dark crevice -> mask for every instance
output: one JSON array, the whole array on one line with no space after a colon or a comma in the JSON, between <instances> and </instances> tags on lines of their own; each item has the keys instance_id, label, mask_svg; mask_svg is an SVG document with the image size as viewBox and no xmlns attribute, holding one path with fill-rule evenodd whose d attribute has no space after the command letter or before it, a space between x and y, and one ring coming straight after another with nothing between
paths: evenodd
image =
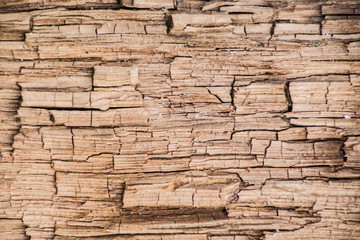
<instances>
[{"instance_id":1,"label":"dark crevice","mask_svg":"<svg viewBox=\"0 0 360 240\"><path fill-rule=\"evenodd\" d=\"M58 193L57 180L57 173L55 170L54 177L54 183L55 193L55 197ZM52 164L53 165L53 161ZM53 166L51 167L53 168Z\"/></svg>"},{"instance_id":2,"label":"dark crevice","mask_svg":"<svg viewBox=\"0 0 360 240\"><path fill-rule=\"evenodd\" d=\"M234 90L236 80L234 76L234 79L231 85L230 95L231 97L231 104L233 108L233 111L236 112L236 106L234 102L235 94L236 93L235 88Z\"/></svg>"},{"instance_id":3,"label":"dark crevice","mask_svg":"<svg viewBox=\"0 0 360 240\"><path fill-rule=\"evenodd\" d=\"M28 230L26 229L30 227L26 224L25 224L24 220L24 216L25 212L24 214L23 212L21 220L23 225L24 232L25 240L30 240L31 238L31 236L27 234L26 230Z\"/></svg>"},{"instance_id":4,"label":"dark crevice","mask_svg":"<svg viewBox=\"0 0 360 240\"><path fill-rule=\"evenodd\" d=\"M73 155L75 150L75 146L74 137L73 128L70 128L71 136L72 147Z\"/></svg>"},{"instance_id":5,"label":"dark crevice","mask_svg":"<svg viewBox=\"0 0 360 240\"><path fill-rule=\"evenodd\" d=\"M119 186L118 191L120 192L117 192L114 200L122 207L123 205L123 201L125 193L126 187L126 182L124 182Z\"/></svg>"},{"instance_id":6,"label":"dark crevice","mask_svg":"<svg viewBox=\"0 0 360 240\"><path fill-rule=\"evenodd\" d=\"M91 91L94 91L94 80L95 68L93 67L92 66L90 75L91 77ZM97 29L94 30L97 31Z\"/></svg>"},{"instance_id":7,"label":"dark crevice","mask_svg":"<svg viewBox=\"0 0 360 240\"><path fill-rule=\"evenodd\" d=\"M340 155L343 159L344 164L346 161L347 163L347 155L344 149L346 140L348 139L346 138L342 144L339 150L339 157Z\"/></svg>"},{"instance_id":8,"label":"dark crevice","mask_svg":"<svg viewBox=\"0 0 360 240\"><path fill-rule=\"evenodd\" d=\"M114 109L133 109L144 108L139 106L129 107L111 107L105 110L101 110L98 108L90 108L92 107L86 108L79 108L67 107L69 108L63 107L58 107L60 108L54 107L42 107L26 106L26 108L35 109L45 109L51 111L51 110L64 111L70 111L68 110L75 111L96 111L103 112L107 110Z\"/></svg>"},{"instance_id":9,"label":"dark crevice","mask_svg":"<svg viewBox=\"0 0 360 240\"><path fill-rule=\"evenodd\" d=\"M239 15L244 14L255 14L252 12L228 12L229 15L241 14Z\"/></svg>"},{"instance_id":10,"label":"dark crevice","mask_svg":"<svg viewBox=\"0 0 360 240\"><path fill-rule=\"evenodd\" d=\"M284 89L286 98L288 103L288 107L287 112L292 112L293 104L291 97L289 85L290 85L290 82L287 82L285 85Z\"/></svg>"},{"instance_id":11,"label":"dark crevice","mask_svg":"<svg viewBox=\"0 0 360 240\"><path fill-rule=\"evenodd\" d=\"M271 40L274 34L275 29L276 25L276 22L273 22L271 27L270 30L270 37L267 42L267 47L269 47L270 43Z\"/></svg>"},{"instance_id":12,"label":"dark crevice","mask_svg":"<svg viewBox=\"0 0 360 240\"><path fill-rule=\"evenodd\" d=\"M168 15L167 13L166 18L167 34L170 34L170 32L173 27L173 22L172 17L169 13Z\"/></svg>"},{"instance_id":13,"label":"dark crevice","mask_svg":"<svg viewBox=\"0 0 360 240\"><path fill-rule=\"evenodd\" d=\"M18 97L17 101L18 101L15 107L16 108L11 111L14 113L15 120L17 127L16 129L12 129L13 131L10 137L11 139L9 143L9 147L10 145L11 147L10 153L13 158L14 149L13 144L14 146L15 136L20 133L21 126L20 119L17 115L18 113L18 111L23 101L21 93L22 92L22 88L17 82L16 84L19 92L17 93L19 94ZM1 155L3 154L0 151Z\"/></svg>"},{"instance_id":14,"label":"dark crevice","mask_svg":"<svg viewBox=\"0 0 360 240\"><path fill-rule=\"evenodd\" d=\"M120 153L108 152L100 152L102 153L93 154L88 156L86 160L87 162L90 158L100 156L104 154L110 154L115 155Z\"/></svg>"},{"instance_id":15,"label":"dark crevice","mask_svg":"<svg viewBox=\"0 0 360 240\"><path fill-rule=\"evenodd\" d=\"M45 10L55 9L60 7L62 6L52 6L46 7L46 8L42 6L37 8L30 7L29 8L30 4L21 4L23 5L14 6L0 7L0 14L9 13L25 12L29 12Z\"/></svg>"},{"instance_id":16,"label":"dark crevice","mask_svg":"<svg viewBox=\"0 0 360 240\"><path fill-rule=\"evenodd\" d=\"M218 99L220 103L224 103L224 101L217 95L213 93L212 93L210 89L207 89L210 95L211 94L212 95Z\"/></svg>"},{"instance_id":17,"label":"dark crevice","mask_svg":"<svg viewBox=\"0 0 360 240\"><path fill-rule=\"evenodd\" d=\"M29 26L31 32L33 30L34 22L34 16L31 16L29 20Z\"/></svg>"},{"instance_id":18,"label":"dark crevice","mask_svg":"<svg viewBox=\"0 0 360 240\"><path fill-rule=\"evenodd\" d=\"M55 119L54 115L50 112L49 113L49 120L53 123L55 123Z\"/></svg>"},{"instance_id":19,"label":"dark crevice","mask_svg":"<svg viewBox=\"0 0 360 240\"><path fill-rule=\"evenodd\" d=\"M325 18L326 16L322 14L321 17L320 22L319 20L320 28L320 35L323 35L323 23L325 20Z\"/></svg>"},{"instance_id":20,"label":"dark crevice","mask_svg":"<svg viewBox=\"0 0 360 240\"><path fill-rule=\"evenodd\" d=\"M119 218L129 221L140 222L144 222L158 220L160 219L165 220L176 220L180 219L192 221L194 216L202 215L204 220L205 219L204 215L212 218L216 218L215 220L228 220L228 213L225 207L217 207L219 208L211 207L184 207L170 206L168 207L141 207L121 208L121 217ZM184 229L199 228L197 227L184 227Z\"/></svg>"}]
</instances>

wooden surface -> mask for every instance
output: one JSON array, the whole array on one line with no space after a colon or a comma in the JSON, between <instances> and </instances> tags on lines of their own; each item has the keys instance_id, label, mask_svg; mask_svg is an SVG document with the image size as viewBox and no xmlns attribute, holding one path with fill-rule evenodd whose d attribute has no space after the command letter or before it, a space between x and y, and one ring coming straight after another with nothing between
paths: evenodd
<instances>
[{"instance_id":1,"label":"wooden surface","mask_svg":"<svg viewBox=\"0 0 360 240\"><path fill-rule=\"evenodd\" d=\"M93 239L181 240L326 239L360 239L360 4L358 0L286 1L282 0L205 1L191 0L122 0L0 0L0 239L54 239L58 240Z\"/></svg>"}]
</instances>

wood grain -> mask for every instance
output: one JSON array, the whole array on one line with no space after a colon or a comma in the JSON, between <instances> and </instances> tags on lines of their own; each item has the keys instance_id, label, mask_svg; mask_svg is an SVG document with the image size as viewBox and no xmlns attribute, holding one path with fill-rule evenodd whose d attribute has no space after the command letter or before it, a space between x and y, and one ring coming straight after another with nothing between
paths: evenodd
<instances>
[{"instance_id":1,"label":"wood grain","mask_svg":"<svg viewBox=\"0 0 360 240\"><path fill-rule=\"evenodd\" d=\"M360 5L358 0L285 1L281 0L208 1L196 0L120 0L0 0L0 239L46 239L67 240L84 239L193 240L360 239Z\"/></svg>"}]
</instances>

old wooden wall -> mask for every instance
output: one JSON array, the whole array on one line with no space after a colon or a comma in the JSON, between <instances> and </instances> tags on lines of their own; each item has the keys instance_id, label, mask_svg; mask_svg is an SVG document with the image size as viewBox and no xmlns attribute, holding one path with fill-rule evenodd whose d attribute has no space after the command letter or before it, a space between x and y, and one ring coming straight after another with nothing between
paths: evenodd
<instances>
[{"instance_id":1,"label":"old wooden wall","mask_svg":"<svg viewBox=\"0 0 360 240\"><path fill-rule=\"evenodd\" d=\"M360 0L253 0L231 1L161 0L0 0L0 239L45 239L68 240L80 239L197 240L305 239L360 239Z\"/></svg>"}]
</instances>

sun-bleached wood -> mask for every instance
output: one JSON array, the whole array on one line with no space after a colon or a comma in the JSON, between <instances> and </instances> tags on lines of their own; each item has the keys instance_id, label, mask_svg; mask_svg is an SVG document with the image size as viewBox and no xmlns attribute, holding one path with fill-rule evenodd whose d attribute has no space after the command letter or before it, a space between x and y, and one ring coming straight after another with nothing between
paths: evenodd
<instances>
[{"instance_id":1,"label":"sun-bleached wood","mask_svg":"<svg viewBox=\"0 0 360 240\"><path fill-rule=\"evenodd\" d=\"M120 0L28 0L0 1L0 239L113 240L200 240L359 239L360 147L360 5L358 0L287 1L281 0L206 1L200 0Z\"/></svg>"}]
</instances>

